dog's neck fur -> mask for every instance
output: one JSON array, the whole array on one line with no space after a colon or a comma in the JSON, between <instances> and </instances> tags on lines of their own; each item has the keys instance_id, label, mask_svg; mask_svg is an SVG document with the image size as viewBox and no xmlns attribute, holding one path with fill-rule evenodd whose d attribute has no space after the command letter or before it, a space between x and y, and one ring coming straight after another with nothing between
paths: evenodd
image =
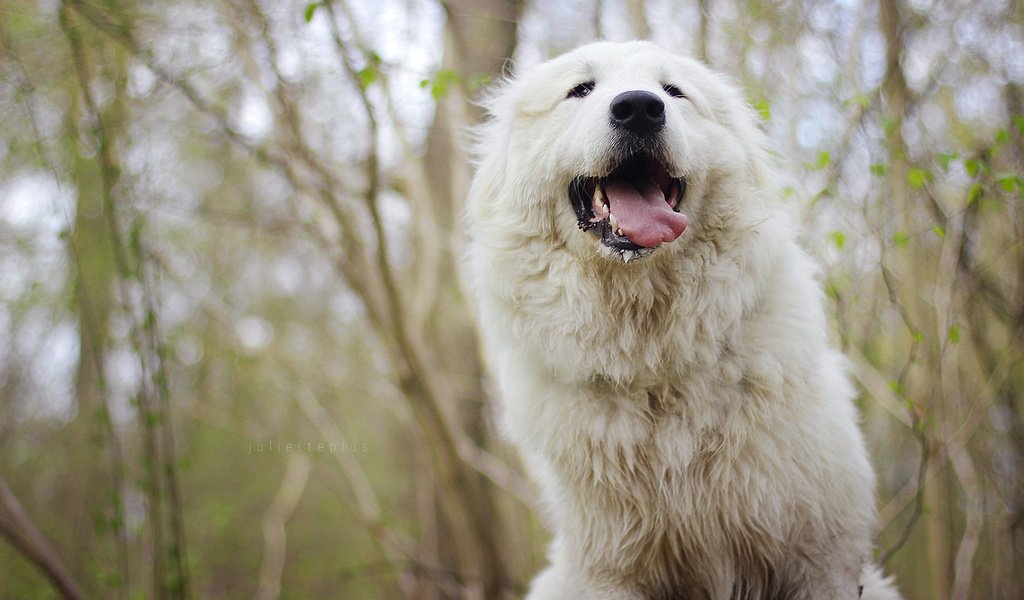
<instances>
[{"instance_id":1,"label":"dog's neck fur","mask_svg":"<svg viewBox=\"0 0 1024 600\"><path fill-rule=\"evenodd\" d=\"M658 250L651 256L625 264L597 253L581 257L565 248L555 252L544 251L546 246L530 245L528 233L504 230L500 251L488 252L485 259L504 280L481 287L506 309L514 328L507 332L516 346L542 363L554 379L567 382L602 382L621 387L642 387L682 372L711 367L723 351L733 328L739 326L745 314L755 310L769 276L773 255L764 249L776 249L777 224L767 217L753 222L739 222L724 195L717 206L706 206L692 217L693 223L680 239ZM560 315L572 315L571 319L556 320ZM529 297L520 292L531 289Z\"/></svg>"}]
</instances>

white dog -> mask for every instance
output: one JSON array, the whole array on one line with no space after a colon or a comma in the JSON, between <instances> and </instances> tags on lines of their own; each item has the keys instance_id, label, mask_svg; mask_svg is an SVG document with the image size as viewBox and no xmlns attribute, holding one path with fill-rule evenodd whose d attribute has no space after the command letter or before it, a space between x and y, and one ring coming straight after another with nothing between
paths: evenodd
<instances>
[{"instance_id":1,"label":"white dog","mask_svg":"<svg viewBox=\"0 0 1024 600\"><path fill-rule=\"evenodd\" d=\"M531 583L530 599L891 599L899 596L869 563L875 522L873 473L859 429L843 358L828 346L826 320L812 262L795 243L796 227L778 202L765 142L753 114L734 87L696 61L677 56L646 42L601 43L570 52L503 86L489 102L492 117L481 133L480 165L468 199L471 243L468 258L487 358L501 388L504 427L544 492L555 539L550 548L550 566Z\"/></svg>"}]
</instances>

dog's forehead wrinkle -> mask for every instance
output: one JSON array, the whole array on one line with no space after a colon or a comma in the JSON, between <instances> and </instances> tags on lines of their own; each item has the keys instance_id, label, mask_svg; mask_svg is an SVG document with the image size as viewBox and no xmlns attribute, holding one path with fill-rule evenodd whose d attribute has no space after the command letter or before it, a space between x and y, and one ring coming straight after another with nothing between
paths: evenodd
<instances>
[{"instance_id":1,"label":"dog's forehead wrinkle","mask_svg":"<svg viewBox=\"0 0 1024 600\"><path fill-rule=\"evenodd\" d=\"M590 59L584 56L579 56L576 63L575 73L589 78L593 78L596 71L594 64Z\"/></svg>"}]
</instances>

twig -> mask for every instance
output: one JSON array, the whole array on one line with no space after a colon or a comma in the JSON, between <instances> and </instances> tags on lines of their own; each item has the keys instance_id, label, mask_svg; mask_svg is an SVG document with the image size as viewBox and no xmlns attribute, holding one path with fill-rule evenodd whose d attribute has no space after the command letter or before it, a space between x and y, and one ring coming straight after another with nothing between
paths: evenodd
<instances>
[{"instance_id":1,"label":"twig","mask_svg":"<svg viewBox=\"0 0 1024 600\"><path fill-rule=\"evenodd\" d=\"M975 467L968 452L962 451L953 455L952 466L960 481L965 496L966 512L965 525L954 563L954 574L952 600L967 600L973 573L972 563L979 543L979 539L984 520L983 501Z\"/></svg>"},{"instance_id":2,"label":"twig","mask_svg":"<svg viewBox=\"0 0 1024 600\"><path fill-rule=\"evenodd\" d=\"M144 248L141 233L133 236L133 245L139 265L144 315L140 335L149 346L148 351L152 364L150 368L151 373L154 399L158 412L162 417L156 425L160 450L163 459L162 472L166 488L172 539L171 555L177 579L173 583L173 592L182 598L190 598L190 583L181 492L178 481L177 456L173 424L173 416L170 409L170 393L166 363L166 351L158 330L158 316L157 300L153 290L155 282L151 281L154 269L146 267L152 264Z\"/></svg>"},{"instance_id":3,"label":"twig","mask_svg":"<svg viewBox=\"0 0 1024 600\"><path fill-rule=\"evenodd\" d=\"M286 556L286 531L285 527L305 489L311 468L311 460L307 455L300 453L290 453L286 470L274 499L263 516L264 553L259 575L259 584L255 596L255 600L275 600L280 596L281 582Z\"/></svg>"},{"instance_id":4,"label":"twig","mask_svg":"<svg viewBox=\"0 0 1024 600\"><path fill-rule=\"evenodd\" d=\"M394 342L401 389L410 400L410 404L435 452L440 475L447 485L443 488L455 505L449 511L449 516L465 529L464 534L453 536L460 559L476 566L485 577L484 588L493 592L501 587L504 576L495 545L493 524L487 522L484 514L487 498L484 490L471 477L472 471L466 468L458 452L458 440L462 434L442 408L440 399L446 396L437 388L443 384L430 374L428 363L407 327L401 299L392 269L377 201L379 173L377 151L377 116L364 86L357 86L358 96L368 120L370 145L366 168L369 183L364 195L376 238L377 271L383 282L389 315L390 330L382 332ZM342 67L351 81L359 82L358 74L349 57L349 51L340 31L336 14L330 1L326 3L331 33Z\"/></svg>"},{"instance_id":5,"label":"twig","mask_svg":"<svg viewBox=\"0 0 1024 600\"><path fill-rule=\"evenodd\" d=\"M912 402L908 402L907 410L910 416L913 434L920 447L920 457L916 480L916 489L912 513L896 541L880 555L879 563L884 566L907 542L914 528L924 513L924 497L926 478L930 456L930 446L923 420L919 414L917 408ZM916 358L922 339L907 310L898 300L897 287L893 276L884 263L880 261L882 276L890 303L895 306L912 339L907 359L901 368L896 381L895 393L900 397L905 397L905 387L910 368Z\"/></svg>"},{"instance_id":6,"label":"twig","mask_svg":"<svg viewBox=\"0 0 1024 600\"><path fill-rule=\"evenodd\" d=\"M323 185L317 186L304 181L288 158L264 146L257 145L231 125L226 113L209 101L186 79L175 76L153 58L151 53L145 49L135 40L130 31L111 22L95 8L79 0L62 0L81 15L99 31L124 48L141 61L155 74L160 81L177 89L198 112L213 119L230 142L250 154L260 162L278 169L285 177L294 190L321 199L338 218L339 208ZM309 223L302 223L304 231L332 257L332 264L364 301L370 320L377 324L385 318L376 299L379 294L371 285L366 273L370 272L369 264L365 262L361 244L352 242L356 238L354 231L343 217L339 221L345 234L341 241L345 252L344 260L340 260L333 254L330 242Z\"/></svg>"},{"instance_id":7,"label":"twig","mask_svg":"<svg viewBox=\"0 0 1024 600\"><path fill-rule=\"evenodd\" d=\"M98 162L103 192L103 210L111 243L122 303L127 316L137 314L130 304L132 296L129 281L139 281L142 291L141 322L132 326L132 346L138 358L142 374L142 384L138 395L143 435L148 513L153 541L153 572L154 594L158 599L168 595L180 598L188 598L189 586L180 493L177 484L173 436L167 404L167 377L156 327L156 309L142 248L141 224L137 223L129 244L125 243L118 214L117 191L121 182L121 173L106 117L100 110L90 88L91 76L86 53L79 36L70 20L69 0L64 0L60 12L60 22L71 47L72 59L82 98L95 125L95 133L99 143ZM165 500L169 506L168 518L172 536L170 546L165 548ZM173 578L168 579L164 554L169 550ZM129 260L128 251L134 251L134 261Z\"/></svg>"},{"instance_id":8,"label":"twig","mask_svg":"<svg viewBox=\"0 0 1024 600\"><path fill-rule=\"evenodd\" d=\"M963 451L970 440L984 421L991 405L997 397L999 391L1024 357L1022 334L1024 329L1018 329L1013 337L1014 341L1004 354L999 364L992 372L968 413L964 418L961 427L945 439L937 440L932 462L932 475L927 476L929 480L944 467L946 462L955 454ZM914 495L914 490L921 481L915 481L907 484L881 511L883 522L890 522L903 510Z\"/></svg>"},{"instance_id":9,"label":"twig","mask_svg":"<svg viewBox=\"0 0 1024 600\"><path fill-rule=\"evenodd\" d=\"M380 505L365 473L358 461L348 452L340 452L335 454L338 464L349 483L356 497L357 503L363 519L374 529L382 526ZM346 438L331 416L318 401L310 389L303 387L296 396L297 403L310 422L328 439L340 442L342 447L346 447Z\"/></svg>"},{"instance_id":10,"label":"twig","mask_svg":"<svg viewBox=\"0 0 1024 600\"><path fill-rule=\"evenodd\" d=\"M542 511L541 499L529 482L521 473L493 454L472 442L469 438L465 437L459 447L461 458L478 472L487 477L490 481L516 498L528 508L537 513Z\"/></svg>"},{"instance_id":11,"label":"twig","mask_svg":"<svg viewBox=\"0 0 1024 600\"><path fill-rule=\"evenodd\" d=\"M124 526L124 463L121 442L112 420L107 397L102 397L98 411L107 439L108 457L111 480L113 512L112 521L121 525L110 528L114 535L123 595L128 598L131 594L131 578L128 560L128 547L127 532ZM35 90L28 71L7 33L6 21L0 21L0 45L19 72L18 96L28 118L40 160L47 166L59 190L63 193L64 189L55 158L47 150L36 112L36 104L33 100ZM64 203L57 201L57 208L69 233L67 246L78 281L76 292L79 303L80 319L85 323L97 323L96 308L89 290L83 279L82 261L75 235L73 220ZM95 381L96 388L102 395L108 390L106 375L102 361L103 349L99 336L85 336L88 352L82 347L83 364L79 368L89 369Z\"/></svg>"},{"instance_id":12,"label":"twig","mask_svg":"<svg viewBox=\"0 0 1024 600\"><path fill-rule=\"evenodd\" d=\"M12 545L17 550L37 566L63 596L69 600L86 600L80 587L63 563L33 522L2 478L0 478L0 506L3 510L0 514L0 532Z\"/></svg>"}]
</instances>

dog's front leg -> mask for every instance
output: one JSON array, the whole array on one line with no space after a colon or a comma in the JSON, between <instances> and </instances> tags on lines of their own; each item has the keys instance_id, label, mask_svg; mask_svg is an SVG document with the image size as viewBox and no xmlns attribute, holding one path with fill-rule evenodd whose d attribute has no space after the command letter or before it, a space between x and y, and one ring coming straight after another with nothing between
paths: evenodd
<instances>
[{"instance_id":1,"label":"dog's front leg","mask_svg":"<svg viewBox=\"0 0 1024 600\"><path fill-rule=\"evenodd\" d=\"M637 590L632 590L625 586L604 582L600 582L576 573L566 573L562 565L554 564L547 568L534 578L525 600L645 600L644 595Z\"/></svg>"},{"instance_id":2,"label":"dog's front leg","mask_svg":"<svg viewBox=\"0 0 1024 600\"><path fill-rule=\"evenodd\" d=\"M791 569L789 588L793 592L788 596L794 600L858 600L861 594L860 581L861 564L859 559L849 559L843 560L825 555L809 555Z\"/></svg>"},{"instance_id":3,"label":"dog's front leg","mask_svg":"<svg viewBox=\"0 0 1024 600\"><path fill-rule=\"evenodd\" d=\"M556 540L549 549L550 565L532 580L526 600L645 600L645 596L638 590L621 583L617 583L608 578L588 575L583 568L572 565L572 561L561 552L561 544Z\"/></svg>"}]
</instances>

